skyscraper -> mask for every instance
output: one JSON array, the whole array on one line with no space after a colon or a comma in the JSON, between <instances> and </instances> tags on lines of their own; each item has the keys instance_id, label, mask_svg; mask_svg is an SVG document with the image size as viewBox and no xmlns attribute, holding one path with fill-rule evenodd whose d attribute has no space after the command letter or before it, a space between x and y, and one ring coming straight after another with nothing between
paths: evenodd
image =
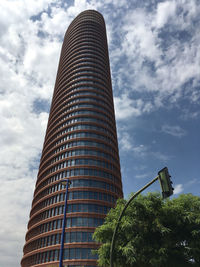
<instances>
[{"instance_id":1,"label":"skyscraper","mask_svg":"<svg viewBox=\"0 0 200 267\"><path fill-rule=\"evenodd\" d=\"M65 188L61 185L61 180L67 177L72 182L69 190L67 212L67 223L65 231L65 239L63 259L63 266L96 266L96 256L91 253L91 249L95 249L99 246L92 239L92 235L96 227L102 224L107 213L115 204L117 198L123 197L118 150L110 71L105 23L101 14L92 10L87 10L78 15L69 26L64 38L52 102L40 164L30 216L24 249L24 255L21 262L22 267L37 266L58 266L63 217Z\"/></svg>"}]
</instances>

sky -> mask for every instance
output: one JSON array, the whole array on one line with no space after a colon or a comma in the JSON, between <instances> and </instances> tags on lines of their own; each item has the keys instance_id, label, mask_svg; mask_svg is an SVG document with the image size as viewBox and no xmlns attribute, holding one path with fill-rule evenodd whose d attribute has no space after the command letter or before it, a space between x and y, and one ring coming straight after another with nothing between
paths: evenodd
<instances>
[{"instance_id":1,"label":"sky","mask_svg":"<svg viewBox=\"0 0 200 267\"><path fill-rule=\"evenodd\" d=\"M95 9L102 13L105 19L107 30L114 100L117 125L123 187L125 197L139 189L155 177L160 169L167 166L172 177L174 188L174 198L181 193L190 193L200 196L199 190L200 186L199 168L200 96L200 2L193 0L160 1L154 0L89 0L71 0L67 1L57 0L0 0L0 7L0 154L0 212L1 216L0 225L0 267L16 267L20 266L26 230L44 137L60 54L61 46L65 32L71 21L82 11L88 9ZM158 181L146 191L160 191Z\"/></svg>"}]
</instances>

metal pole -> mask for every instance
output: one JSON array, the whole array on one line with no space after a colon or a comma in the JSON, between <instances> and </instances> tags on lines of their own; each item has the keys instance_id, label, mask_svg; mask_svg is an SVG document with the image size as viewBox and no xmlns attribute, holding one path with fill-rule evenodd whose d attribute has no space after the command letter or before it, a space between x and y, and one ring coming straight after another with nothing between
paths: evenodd
<instances>
[{"instance_id":1,"label":"metal pole","mask_svg":"<svg viewBox=\"0 0 200 267\"><path fill-rule=\"evenodd\" d=\"M152 184L159 179L159 176L156 177L150 182L141 189L134 194L129 200L126 204L121 213L118 219L117 224L114 231L113 235L112 240L110 251L110 267L113 267L113 250L115 243L116 234L119 227L119 224L126 210L130 203L135 198L143 191Z\"/></svg>"},{"instance_id":2,"label":"metal pole","mask_svg":"<svg viewBox=\"0 0 200 267\"><path fill-rule=\"evenodd\" d=\"M66 181L66 187L65 200L64 213L63 222L62 231L61 240L60 255L59 267L62 267L63 266L62 262L63 264L63 257L64 241L65 230L66 224L66 217L67 207L68 191L69 183L69 179L67 179L63 181Z\"/></svg>"}]
</instances>

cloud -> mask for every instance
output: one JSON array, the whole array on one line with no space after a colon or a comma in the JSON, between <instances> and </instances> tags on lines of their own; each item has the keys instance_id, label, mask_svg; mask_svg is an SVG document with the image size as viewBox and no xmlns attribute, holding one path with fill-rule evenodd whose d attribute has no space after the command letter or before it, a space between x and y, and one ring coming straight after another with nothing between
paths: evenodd
<instances>
[{"instance_id":1,"label":"cloud","mask_svg":"<svg viewBox=\"0 0 200 267\"><path fill-rule=\"evenodd\" d=\"M114 100L115 109L116 119L126 119L132 116L138 116L140 115L142 110L143 104L142 100L132 100L125 94L124 94L120 97L115 97Z\"/></svg>"},{"instance_id":2,"label":"cloud","mask_svg":"<svg viewBox=\"0 0 200 267\"><path fill-rule=\"evenodd\" d=\"M131 117L137 117L139 116L143 113L149 113L153 108L153 107L150 102L148 102L144 103L142 99L131 99L126 93L124 94L123 94L119 97L114 97L114 102L116 119L119 120L129 119Z\"/></svg>"},{"instance_id":3,"label":"cloud","mask_svg":"<svg viewBox=\"0 0 200 267\"><path fill-rule=\"evenodd\" d=\"M169 160L172 157L159 151L154 151L154 149L150 146L149 146L142 144L136 144L136 142L130 134L130 133L125 130L125 128L120 128L118 132L118 138L120 151L123 153L132 152L134 157L139 158L144 158L149 157L157 159L161 161L161 162L165 162Z\"/></svg>"},{"instance_id":4,"label":"cloud","mask_svg":"<svg viewBox=\"0 0 200 267\"><path fill-rule=\"evenodd\" d=\"M160 28L164 26L172 16L172 19L176 13L176 2L174 1L165 1L167 2L158 3L157 8L157 10L155 19L156 23L155 26L158 28Z\"/></svg>"},{"instance_id":5,"label":"cloud","mask_svg":"<svg viewBox=\"0 0 200 267\"><path fill-rule=\"evenodd\" d=\"M147 173L142 173L144 174L138 174L134 176L136 179L144 179L149 177L151 176Z\"/></svg>"},{"instance_id":6,"label":"cloud","mask_svg":"<svg viewBox=\"0 0 200 267\"><path fill-rule=\"evenodd\" d=\"M157 151L152 151L151 154L154 158L158 159L163 162L165 162L169 161L172 157L173 156L166 154L161 153L163 152Z\"/></svg>"},{"instance_id":7,"label":"cloud","mask_svg":"<svg viewBox=\"0 0 200 267\"><path fill-rule=\"evenodd\" d=\"M136 157L142 157L146 156L148 148L142 144L138 145L136 145L133 139L128 132L127 133L124 129L120 129L118 136L119 143L121 151L128 152L132 151Z\"/></svg>"},{"instance_id":8,"label":"cloud","mask_svg":"<svg viewBox=\"0 0 200 267\"><path fill-rule=\"evenodd\" d=\"M175 195L180 193L183 192L184 189L182 184L178 184L176 185L175 185L174 189L174 193Z\"/></svg>"},{"instance_id":9,"label":"cloud","mask_svg":"<svg viewBox=\"0 0 200 267\"><path fill-rule=\"evenodd\" d=\"M141 95L137 99L133 99L126 104L126 107L134 107L136 110L129 112L137 116L143 115L147 111L134 103L134 100L141 101L143 107L148 103L150 112L165 106L166 102L168 103L168 108L179 101L184 96L187 101L198 105L199 94L198 85L200 80L198 71L200 67L200 39L198 31L197 23L200 11L200 5L195 1L165 1L156 5L152 4L150 10L144 7L130 6L125 15L119 21L118 34L112 40L111 63L113 60L113 75L114 93L119 94L122 87L126 92L126 96L129 97L133 91ZM117 115L121 119L126 119L126 108L125 112L121 111L121 115ZM123 98L121 94L116 97L117 103L121 103ZM148 92L151 98L144 98L143 93ZM118 48L116 50L113 42L117 43ZM192 81L189 87L185 85Z\"/></svg>"},{"instance_id":10,"label":"cloud","mask_svg":"<svg viewBox=\"0 0 200 267\"><path fill-rule=\"evenodd\" d=\"M128 133L124 132L122 135L121 137L120 135L120 144L122 148L122 150L128 151L133 149L133 145L130 139L130 137Z\"/></svg>"},{"instance_id":11,"label":"cloud","mask_svg":"<svg viewBox=\"0 0 200 267\"><path fill-rule=\"evenodd\" d=\"M147 156L148 152L148 149L145 145L141 144L140 145L133 147L133 150L136 155L142 157Z\"/></svg>"},{"instance_id":12,"label":"cloud","mask_svg":"<svg viewBox=\"0 0 200 267\"><path fill-rule=\"evenodd\" d=\"M186 131L179 126L172 126L165 124L167 125L163 125L161 131L170 135L177 137L179 137L179 138L184 136L188 133Z\"/></svg>"},{"instance_id":13,"label":"cloud","mask_svg":"<svg viewBox=\"0 0 200 267\"><path fill-rule=\"evenodd\" d=\"M122 44L123 51L127 54L131 55L134 57L139 56L141 60L145 60L145 57L149 59L150 60L158 60L159 58L160 51L158 46L156 43L156 37L154 32L151 28L151 14L147 14L141 9L136 9L133 15L129 17L129 13L125 18L126 24L124 24L124 28L123 28L125 35L124 41Z\"/></svg>"}]
</instances>

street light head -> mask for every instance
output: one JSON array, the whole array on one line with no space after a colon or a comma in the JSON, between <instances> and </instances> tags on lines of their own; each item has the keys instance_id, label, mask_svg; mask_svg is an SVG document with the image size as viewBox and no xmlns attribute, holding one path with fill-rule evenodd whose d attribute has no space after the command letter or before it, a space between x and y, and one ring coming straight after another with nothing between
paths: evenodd
<instances>
[{"instance_id":1,"label":"street light head","mask_svg":"<svg viewBox=\"0 0 200 267\"><path fill-rule=\"evenodd\" d=\"M174 188L172 186L171 176L169 175L168 168L166 167L164 168L158 172L160 184L161 185L163 198L166 198L172 195L173 193Z\"/></svg>"},{"instance_id":2,"label":"street light head","mask_svg":"<svg viewBox=\"0 0 200 267\"><path fill-rule=\"evenodd\" d=\"M69 187L71 185L71 181L68 179L64 179L60 181L61 184L65 186L67 186L67 183Z\"/></svg>"}]
</instances>

